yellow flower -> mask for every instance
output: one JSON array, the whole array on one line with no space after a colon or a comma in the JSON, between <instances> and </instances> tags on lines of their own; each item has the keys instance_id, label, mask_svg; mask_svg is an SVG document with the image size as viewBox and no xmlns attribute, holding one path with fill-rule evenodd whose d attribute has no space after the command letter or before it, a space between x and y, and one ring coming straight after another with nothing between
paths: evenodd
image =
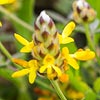
<instances>
[{"instance_id":1,"label":"yellow flower","mask_svg":"<svg viewBox=\"0 0 100 100\"><path fill-rule=\"evenodd\" d=\"M36 73L38 69L38 65L36 60L31 60L28 62L24 60L13 58L15 59L12 59L13 62L22 66L23 67L25 68L19 71L14 72L12 75L12 77L17 77L15 78L20 77L21 77L29 73L29 81L31 84L35 82L34 81L36 77Z\"/></svg>"},{"instance_id":2,"label":"yellow flower","mask_svg":"<svg viewBox=\"0 0 100 100\"><path fill-rule=\"evenodd\" d=\"M15 0L0 0L0 4L7 4L15 2Z\"/></svg>"},{"instance_id":3,"label":"yellow flower","mask_svg":"<svg viewBox=\"0 0 100 100\"><path fill-rule=\"evenodd\" d=\"M52 55L47 54L44 59L43 62L44 65L40 67L39 71L40 73L44 73L47 68L47 73L48 79L50 75L51 76L53 77L54 72L54 70L59 78L62 74L61 69L60 71L60 67L59 69L58 67L54 65L55 61L54 57L50 56Z\"/></svg>"},{"instance_id":4,"label":"yellow flower","mask_svg":"<svg viewBox=\"0 0 100 100\"><path fill-rule=\"evenodd\" d=\"M0 27L2 27L2 23L0 21Z\"/></svg>"},{"instance_id":5,"label":"yellow flower","mask_svg":"<svg viewBox=\"0 0 100 100\"><path fill-rule=\"evenodd\" d=\"M15 33L14 35L17 40L23 45L25 46L19 51L22 52L31 52L33 47L34 47L34 45L33 41L30 42L25 39L21 36Z\"/></svg>"},{"instance_id":6,"label":"yellow flower","mask_svg":"<svg viewBox=\"0 0 100 100\"><path fill-rule=\"evenodd\" d=\"M84 49L79 49L78 51L74 53L73 57L77 59L78 60L84 60L82 61L86 60L90 60L94 58L95 57L95 53L92 51L89 50L91 49L82 50Z\"/></svg>"},{"instance_id":7,"label":"yellow flower","mask_svg":"<svg viewBox=\"0 0 100 100\"><path fill-rule=\"evenodd\" d=\"M75 27L75 23L74 22L70 22L69 24L68 22L68 26L67 24L62 33L62 35L58 34L59 42L60 44L64 44L69 43L74 41L74 39L70 37L68 37L74 29Z\"/></svg>"},{"instance_id":8,"label":"yellow flower","mask_svg":"<svg viewBox=\"0 0 100 100\"><path fill-rule=\"evenodd\" d=\"M84 49L79 49L78 51L73 54L69 54L69 51L67 47L64 47L62 50L62 56L66 58L64 59L66 59L68 64L70 65L75 69L79 69L79 66L76 60L83 60L81 61L89 60L93 59L95 57L95 53L94 52L89 50L90 49L82 50Z\"/></svg>"},{"instance_id":9,"label":"yellow flower","mask_svg":"<svg viewBox=\"0 0 100 100\"><path fill-rule=\"evenodd\" d=\"M79 69L79 66L76 60L71 56L70 57L69 51L67 47L63 47L65 48L62 48L62 56L67 60L67 64L71 65L74 69Z\"/></svg>"}]
</instances>

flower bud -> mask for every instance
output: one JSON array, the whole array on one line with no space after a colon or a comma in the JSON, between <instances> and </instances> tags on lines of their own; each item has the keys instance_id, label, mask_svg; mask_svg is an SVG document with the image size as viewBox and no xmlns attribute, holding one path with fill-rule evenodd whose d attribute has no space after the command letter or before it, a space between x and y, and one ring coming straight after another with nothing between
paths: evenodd
<instances>
[{"instance_id":1,"label":"flower bud","mask_svg":"<svg viewBox=\"0 0 100 100\"><path fill-rule=\"evenodd\" d=\"M94 9L92 9L88 3L84 0L78 0L74 2L73 3L73 17L74 19L77 23L90 22L94 20L96 16L96 11L95 13Z\"/></svg>"},{"instance_id":2,"label":"flower bud","mask_svg":"<svg viewBox=\"0 0 100 100\"><path fill-rule=\"evenodd\" d=\"M56 28L54 23L52 19L47 15L45 11L42 11L36 20L34 24L35 34L34 32L33 37L34 45L35 45L33 49L33 53L32 53L34 58L36 59L41 63L45 56L48 54L52 55L55 59L56 57L56 65L62 66L60 65L64 62L63 61L61 57L59 57L60 53L60 49L58 37Z\"/></svg>"}]
</instances>

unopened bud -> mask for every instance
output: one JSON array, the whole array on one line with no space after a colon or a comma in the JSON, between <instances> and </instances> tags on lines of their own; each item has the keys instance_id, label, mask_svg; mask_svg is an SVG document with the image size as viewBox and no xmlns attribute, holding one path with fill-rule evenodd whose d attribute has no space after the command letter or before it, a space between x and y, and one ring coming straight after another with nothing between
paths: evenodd
<instances>
[{"instance_id":1,"label":"unopened bud","mask_svg":"<svg viewBox=\"0 0 100 100\"><path fill-rule=\"evenodd\" d=\"M85 0L78 0L74 2L73 3L73 17L74 19L77 23L90 22L94 20L96 16L96 13Z\"/></svg>"}]
</instances>

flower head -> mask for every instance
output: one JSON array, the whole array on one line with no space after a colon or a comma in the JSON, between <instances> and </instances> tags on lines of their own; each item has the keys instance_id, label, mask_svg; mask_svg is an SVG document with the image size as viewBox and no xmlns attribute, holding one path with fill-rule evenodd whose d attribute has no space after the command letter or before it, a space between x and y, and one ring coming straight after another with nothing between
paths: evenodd
<instances>
[{"instance_id":1,"label":"flower head","mask_svg":"<svg viewBox=\"0 0 100 100\"><path fill-rule=\"evenodd\" d=\"M69 25L66 25L62 33L62 35L58 34L59 42L60 44L64 44L69 43L74 41L74 39L70 37L68 37L74 29L75 27L75 23L74 22L70 22L70 23L67 24Z\"/></svg>"},{"instance_id":2,"label":"flower head","mask_svg":"<svg viewBox=\"0 0 100 100\"><path fill-rule=\"evenodd\" d=\"M38 69L38 65L36 60L31 60L28 62L24 60L13 58L15 59L12 59L14 63L15 63L22 66L23 67L25 68L19 71L14 72L12 75L12 77L21 77L29 73L29 81L31 84L34 83L35 77L36 79L36 74Z\"/></svg>"},{"instance_id":3,"label":"flower head","mask_svg":"<svg viewBox=\"0 0 100 100\"><path fill-rule=\"evenodd\" d=\"M60 77L62 73L59 67L55 66L55 60L53 56L52 58L52 56L48 54L49 55L46 55L43 61L43 66L40 67L39 71L40 73L44 73L45 71L46 70L47 70L47 74L48 78L54 78L53 76L54 72L56 76L57 75L59 77ZM53 77L51 77L51 76L52 76Z\"/></svg>"},{"instance_id":4,"label":"flower head","mask_svg":"<svg viewBox=\"0 0 100 100\"><path fill-rule=\"evenodd\" d=\"M23 60L17 59L13 59L14 62L24 67L25 68L20 71L15 72L12 76L14 77L18 77L23 76L27 74L29 74L29 82L32 83L33 83L36 77L36 73L41 74L45 76L50 79L58 79L62 82L67 82L68 80L68 75L64 73L68 70L69 66L68 65L72 66L75 69L79 69L79 65L77 62L77 60L89 60L94 58L95 56L94 52L90 51L89 49L83 50L81 49L74 53L75 54L71 54L70 55L69 50L67 47L63 47L61 51L60 44L64 44L69 43L74 41L73 38L69 37L69 36L74 29L75 28L75 24L74 22L70 22L64 29L62 33L62 35L58 34L54 23L52 19L47 15L45 11L44 11L42 12L41 12L34 24L34 31L35 31L33 35L33 40L30 42L25 39L21 36L17 34L14 35L17 40L22 44L25 46L21 49L21 52L32 52L32 54L33 58L28 62ZM89 57L86 57L87 56Z\"/></svg>"}]
</instances>

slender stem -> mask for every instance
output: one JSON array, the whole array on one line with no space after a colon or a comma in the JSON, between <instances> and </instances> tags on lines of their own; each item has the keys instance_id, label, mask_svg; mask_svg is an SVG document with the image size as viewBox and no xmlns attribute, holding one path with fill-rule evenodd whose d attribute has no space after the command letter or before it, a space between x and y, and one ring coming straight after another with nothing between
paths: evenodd
<instances>
[{"instance_id":1,"label":"slender stem","mask_svg":"<svg viewBox=\"0 0 100 100\"><path fill-rule=\"evenodd\" d=\"M91 35L89 30L89 26L90 25L86 24L84 25L86 33L85 31L86 35L86 37L88 42L88 46L89 46L91 50L95 51L95 47L93 42L91 38Z\"/></svg>"},{"instance_id":2,"label":"slender stem","mask_svg":"<svg viewBox=\"0 0 100 100\"><path fill-rule=\"evenodd\" d=\"M52 84L60 99L63 100L67 100L67 99L62 92L57 82L58 81L51 80L50 81Z\"/></svg>"},{"instance_id":3,"label":"slender stem","mask_svg":"<svg viewBox=\"0 0 100 100\"><path fill-rule=\"evenodd\" d=\"M88 41L88 45L90 48L92 50L96 53L96 52L94 43L91 38L90 30L89 29L89 25L88 24L84 24L85 29L86 33L85 31L86 35L86 37ZM97 54L96 55L96 58L100 66L100 59Z\"/></svg>"},{"instance_id":4,"label":"slender stem","mask_svg":"<svg viewBox=\"0 0 100 100\"><path fill-rule=\"evenodd\" d=\"M6 49L0 41L0 49L7 58L11 61L12 61L12 57L8 51ZM12 62L12 64L18 68L19 68L21 67L16 64Z\"/></svg>"},{"instance_id":5,"label":"slender stem","mask_svg":"<svg viewBox=\"0 0 100 100\"><path fill-rule=\"evenodd\" d=\"M2 44L0 41L0 49L7 57L8 58L11 60L12 58L10 54L9 53Z\"/></svg>"},{"instance_id":6,"label":"slender stem","mask_svg":"<svg viewBox=\"0 0 100 100\"><path fill-rule=\"evenodd\" d=\"M18 17L11 13L3 7L1 5L0 7L0 12L1 12L5 15L13 20L24 27L32 32L34 32L33 27L20 19Z\"/></svg>"}]
</instances>

